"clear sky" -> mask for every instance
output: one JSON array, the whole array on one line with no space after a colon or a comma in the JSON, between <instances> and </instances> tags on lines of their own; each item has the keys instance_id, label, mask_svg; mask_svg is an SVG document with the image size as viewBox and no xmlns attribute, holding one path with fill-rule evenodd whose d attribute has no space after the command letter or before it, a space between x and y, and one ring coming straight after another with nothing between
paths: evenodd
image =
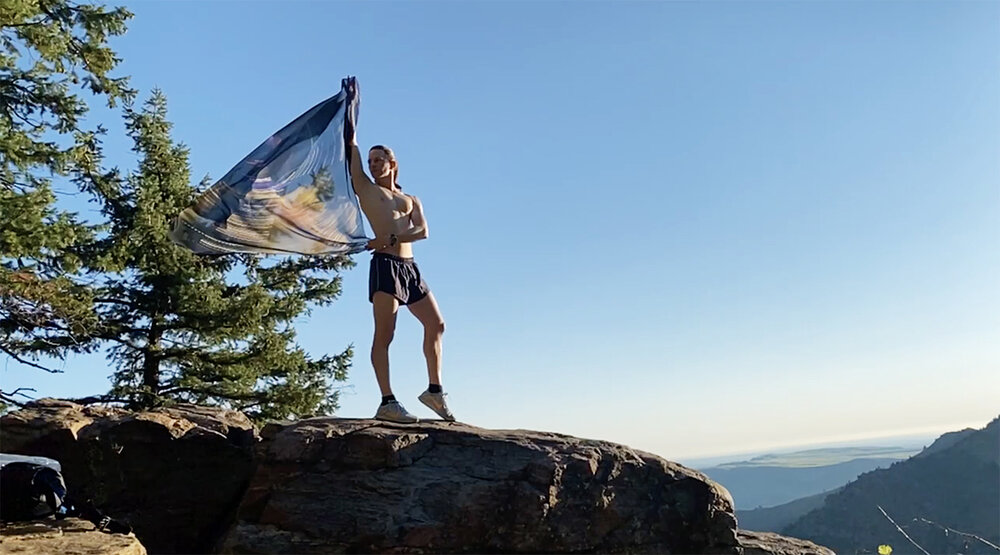
<instances>
[{"instance_id":1,"label":"clear sky","mask_svg":"<svg viewBox=\"0 0 1000 555\"><path fill-rule=\"evenodd\" d=\"M358 140L395 148L404 189L422 199L431 234L413 250L446 318L444 384L458 419L485 427L547 430L624 443L673 459L985 425L1000 407L1000 2L129 2L136 15L126 36L113 41L143 98L156 86L167 94L175 139L189 145L194 179L220 176L272 133L339 88L342 76L357 75L362 92ZM298 323L301 344L316 356L355 345L356 354L339 415L370 418L380 399L368 357L373 327L367 296L367 253L345 277L343 298ZM7 363L3 386L34 386L40 395L79 396L104 391L111 371L101 357L75 357L64 362L65 374L54 378ZM415 398L427 385L418 322L402 310L391 357L394 392L413 413L432 416ZM118 119L97 110L109 130L109 162L128 168L133 162Z\"/></svg>"}]
</instances>

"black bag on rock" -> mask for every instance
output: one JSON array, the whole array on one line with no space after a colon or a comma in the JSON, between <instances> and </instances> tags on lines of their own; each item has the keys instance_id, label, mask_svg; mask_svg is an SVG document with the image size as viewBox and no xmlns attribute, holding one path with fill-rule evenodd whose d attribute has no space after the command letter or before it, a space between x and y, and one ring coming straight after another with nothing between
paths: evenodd
<instances>
[{"instance_id":1,"label":"black bag on rock","mask_svg":"<svg viewBox=\"0 0 1000 555\"><path fill-rule=\"evenodd\" d=\"M66 495L66 486L60 472L47 466L29 462L11 462L0 467L0 517L4 521L20 521L40 519L57 513L64 503Z\"/></svg>"},{"instance_id":2,"label":"black bag on rock","mask_svg":"<svg viewBox=\"0 0 1000 555\"><path fill-rule=\"evenodd\" d=\"M0 520L7 522L26 521L42 519L55 515L57 519L69 517L78 517L92 522L101 532L129 534L133 531L128 524L112 519L98 510L90 500L80 502L67 495L67 489L61 472L53 467L33 462L15 461L3 464L0 468Z\"/></svg>"}]
</instances>

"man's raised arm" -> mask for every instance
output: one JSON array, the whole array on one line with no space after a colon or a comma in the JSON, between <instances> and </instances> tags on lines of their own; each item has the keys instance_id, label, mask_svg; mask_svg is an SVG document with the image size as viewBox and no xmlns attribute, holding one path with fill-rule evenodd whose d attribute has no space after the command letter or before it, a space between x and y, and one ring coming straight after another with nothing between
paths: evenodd
<instances>
[{"instance_id":1,"label":"man's raised arm","mask_svg":"<svg viewBox=\"0 0 1000 555\"><path fill-rule=\"evenodd\" d=\"M355 194L360 195L365 188L373 184L364 171L361 160L361 156L359 148L355 139L346 145L347 153L349 157L351 178L353 187Z\"/></svg>"},{"instance_id":2,"label":"man's raised arm","mask_svg":"<svg viewBox=\"0 0 1000 555\"><path fill-rule=\"evenodd\" d=\"M359 195L366 187L373 184L365 173L357 141L355 125L349 114L344 121L344 138L346 154L348 156L349 166L354 192ZM348 95L347 100L348 106L352 103L358 94L356 78L350 77L343 80L343 85L347 90Z\"/></svg>"}]
</instances>

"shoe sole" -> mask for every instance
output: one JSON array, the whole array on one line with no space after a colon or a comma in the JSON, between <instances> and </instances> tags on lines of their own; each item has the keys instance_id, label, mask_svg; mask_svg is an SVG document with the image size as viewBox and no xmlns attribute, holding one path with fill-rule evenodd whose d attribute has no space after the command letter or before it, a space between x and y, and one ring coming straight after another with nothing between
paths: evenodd
<instances>
[{"instance_id":1,"label":"shoe sole","mask_svg":"<svg viewBox=\"0 0 1000 555\"><path fill-rule=\"evenodd\" d=\"M418 423L420 418L408 419L400 419L398 420L384 417L380 417L376 416L373 420L396 423L402 423L406 424L411 423Z\"/></svg>"},{"instance_id":2,"label":"shoe sole","mask_svg":"<svg viewBox=\"0 0 1000 555\"><path fill-rule=\"evenodd\" d=\"M419 401L438 415L443 420L449 422L455 422L456 420L453 415L450 419L442 414L433 406L427 402L424 401L424 399L418 397Z\"/></svg>"}]
</instances>

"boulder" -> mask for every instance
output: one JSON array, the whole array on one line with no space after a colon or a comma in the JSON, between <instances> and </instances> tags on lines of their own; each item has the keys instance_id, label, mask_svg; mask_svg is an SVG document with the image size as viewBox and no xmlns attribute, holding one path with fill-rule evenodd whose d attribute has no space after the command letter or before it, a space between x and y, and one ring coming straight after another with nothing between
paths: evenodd
<instances>
[{"instance_id":1,"label":"boulder","mask_svg":"<svg viewBox=\"0 0 1000 555\"><path fill-rule=\"evenodd\" d=\"M4 415L0 420L0 449L8 453L44 456L60 461L69 492L79 498L91 498L97 506L112 517L130 523L147 549L154 553L204 553L210 551L218 537L225 531L252 473L253 449L259 438L253 425L242 413L215 408L187 405L136 412L109 408L87 407L64 401L41 399L22 410Z\"/></svg>"},{"instance_id":2,"label":"boulder","mask_svg":"<svg viewBox=\"0 0 1000 555\"><path fill-rule=\"evenodd\" d=\"M224 553L465 552L740 553L732 501L726 490L696 471L626 446L550 433L482 429L462 424L433 421L409 424L330 418L316 418L292 423L267 425L258 451L256 472L221 549Z\"/></svg>"},{"instance_id":3,"label":"boulder","mask_svg":"<svg viewBox=\"0 0 1000 555\"><path fill-rule=\"evenodd\" d=\"M738 537L740 544L743 548L743 555L836 555L833 551L809 541L795 538L791 538L768 532L758 532L739 530Z\"/></svg>"}]
</instances>

